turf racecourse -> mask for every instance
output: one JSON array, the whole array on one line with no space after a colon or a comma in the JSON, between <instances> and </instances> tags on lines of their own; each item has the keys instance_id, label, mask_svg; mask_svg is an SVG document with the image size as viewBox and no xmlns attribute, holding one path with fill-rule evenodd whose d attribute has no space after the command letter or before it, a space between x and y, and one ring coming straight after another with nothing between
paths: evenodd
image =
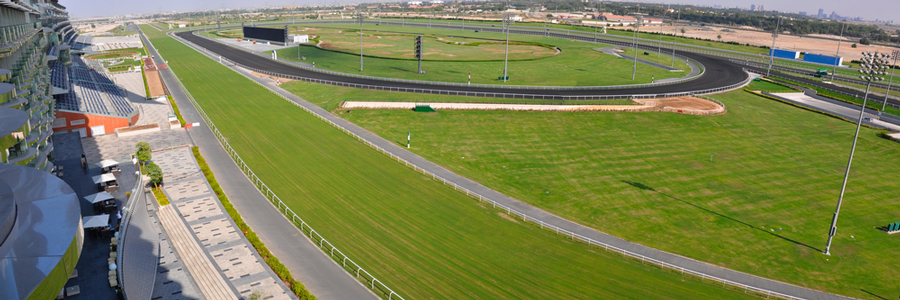
<instances>
[{"instance_id":1,"label":"turf racecourse","mask_svg":"<svg viewBox=\"0 0 900 300\"><path fill-rule=\"evenodd\" d=\"M449 61L447 57L439 57L445 61L423 61L424 74L417 74L418 62L414 60L395 60L381 57L406 57L413 48L413 33L436 35L449 40L475 38L482 39L505 40L506 35L498 33L396 26L367 24L363 26L367 44L384 46L377 49L365 49L364 54L382 56L364 58L364 69L361 73L358 54L341 53L307 46L286 48L277 50L279 57L296 61L306 57L305 63L315 63L317 68L352 74L417 80L465 83L471 78L473 84L544 85L569 86L595 86L645 84L655 80L683 77L690 73L690 67L683 62L677 60L675 66L684 71L672 72L638 63L636 77L632 80L633 61L612 56L592 49L610 47L610 45L582 42L558 38L514 34L509 37L513 41L546 44L561 48L561 53L532 60L511 60L518 57L531 57L531 52L511 54L508 69L510 80L505 83L497 78L503 74L504 64L503 56L479 48L502 49L502 45L463 46L442 44L430 37L425 40L423 47L426 54L433 50L457 53L470 59L484 59L490 61ZM346 37L350 32L337 37L333 32L340 29L355 30L353 24L320 24L309 29L310 34L320 31L327 32L322 41L339 38L348 43L340 45L354 50L348 52L359 52L358 36L354 47L349 46L352 39ZM657 60L655 55L639 55L640 59ZM381 39L375 39L372 35L386 35ZM511 51L524 45L515 47L511 47ZM663 59L666 65L671 61Z\"/></svg>"},{"instance_id":2,"label":"turf racecourse","mask_svg":"<svg viewBox=\"0 0 900 300\"><path fill-rule=\"evenodd\" d=\"M150 27L142 26L162 55L246 162L296 212L344 252L407 299L599 299L603 298L646 299L746 298L751 296L651 266L572 241L532 225L509 219L500 211L480 206L473 200L385 157L242 77Z\"/></svg>"},{"instance_id":3,"label":"turf racecourse","mask_svg":"<svg viewBox=\"0 0 900 300\"><path fill-rule=\"evenodd\" d=\"M356 110L341 116L389 140L405 145L408 131L412 131L412 151L459 174L521 200L577 222L638 243L745 272L799 285L854 297L874 299L895 297L898 291L892 279L900 277L900 259L896 255L900 240L875 228L900 220L896 213L898 207L900 144L876 137L876 130L862 128L831 257L822 254L856 125L739 91L712 96L728 105L727 115L702 117L663 113L580 113L488 111L440 111L436 113L419 113L403 110ZM449 96L364 91L292 81L282 86L325 108L334 97L359 100L389 98L396 100L441 101ZM783 92L788 88L766 82L753 82L749 88Z\"/></svg>"}]
</instances>

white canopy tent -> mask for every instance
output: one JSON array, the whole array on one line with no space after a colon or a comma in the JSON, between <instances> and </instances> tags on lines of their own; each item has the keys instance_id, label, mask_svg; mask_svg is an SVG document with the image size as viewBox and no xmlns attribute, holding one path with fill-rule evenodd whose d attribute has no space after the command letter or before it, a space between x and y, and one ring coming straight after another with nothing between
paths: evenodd
<instances>
[{"instance_id":1,"label":"white canopy tent","mask_svg":"<svg viewBox=\"0 0 900 300\"><path fill-rule=\"evenodd\" d=\"M116 161L111 159L107 159L102 161L101 161L94 164L96 166L101 167L99 168L104 168L112 166L115 166L119 164L120 163Z\"/></svg>"},{"instance_id":2,"label":"white canopy tent","mask_svg":"<svg viewBox=\"0 0 900 300\"><path fill-rule=\"evenodd\" d=\"M115 175L108 173L106 174L105 174L94 176L92 178L95 184L96 183L107 182L111 181L115 181L116 179Z\"/></svg>"},{"instance_id":3,"label":"white canopy tent","mask_svg":"<svg viewBox=\"0 0 900 300\"><path fill-rule=\"evenodd\" d=\"M114 197L110 194L104 191L105 192L102 192L86 196L83 198L85 199L93 204L93 203L97 203L105 200L114 199Z\"/></svg>"},{"instance_id":4,"label":"white canopy tent","mask_svg":"<svg viewBox=\"0 0 900 300\"><path fill-rule=\"evenodd\" d=\"M109 222L109 215L105 214L100 215L88 216L83 218L83 228L89 228L106 227Z\"/></svg>"}]
</instances>

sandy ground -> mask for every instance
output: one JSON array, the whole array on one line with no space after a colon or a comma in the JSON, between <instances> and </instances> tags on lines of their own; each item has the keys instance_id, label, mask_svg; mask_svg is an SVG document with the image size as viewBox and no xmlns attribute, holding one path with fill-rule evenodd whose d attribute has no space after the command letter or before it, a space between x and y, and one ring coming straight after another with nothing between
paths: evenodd
<instances>
[{"instance_id":1,"label":"sandy ground","mask_svg":"<svg viewBox=\"0 0 900 300\"><path fill-rule=\"evenodd\" d=\"M147 86L149 87L150 97L152 98L164 95L166 95L165 90L163 86L156 67L152 62L152 59L148 58L144 58L145 67L144 71L147 81Z\"/></svg>"},{"instance_id":2,"label":"sandy ground","mask_svg":"<svg viewBox=\"0 0 900 300\"><path fill-rule=\"evenodd\" d=\"M664 108L700 110L717 110L723 108L719 105L703 99L685 96L680 97L657 99L646 99L642 105L555 105L521 104L477 103L428 103L406 102L384 102L350 101L344 102L340 108L344 109L413 109L417 105L427 104L436 110L506 110L529 111L650 111L658 111Z\"/></svg>"},{"instance_id":3,"label":"sandy ground","mask_svg":"<svg viewBox=\"0 0 900 300\"><path fill-rule=\"evenodd\" d=\"M760 46L772 46L772 36L770 32L764 32L730 29L736 32L723 32L724 27L706 26L712 31L702 30L698 27L685 27L685 36L690 37L717 40L717 35L722 35L721 41L726 42L731 41ZM825 55L834 55L837 49L839 36L821 35L815 35L834 39L831 40L782 34L777 39L776 48L797 51L807 52ZM859 44L857 48L851 48L851 43L857 43L858 39L845 38L841 44L840 55L844 57L846 62L861 57L860 53L868 48L872 51L889 52L893 50L900 50L900 48L888 47L873 45L871 47ZM641 31L658 33L661 28L657 25L641 27ZM677 31L673 26L663 26L662 32L671 34ZM766 50L760 48L760 53L767 54ZM681 35L679 26L678 34Z\"/></svg>"}]
</instances>

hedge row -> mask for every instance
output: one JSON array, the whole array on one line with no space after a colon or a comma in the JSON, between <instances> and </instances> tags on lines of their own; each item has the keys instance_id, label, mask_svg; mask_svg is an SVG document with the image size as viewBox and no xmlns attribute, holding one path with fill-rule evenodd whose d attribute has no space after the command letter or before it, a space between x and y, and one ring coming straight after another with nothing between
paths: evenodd
<instances>
[{"instance_id":1,"label":"hedge row","mask_svg":"<svg viewBox=\"0 0 900 300\"><path fill-rule=\"evenodd\" d=\"M164 206L170 204L170 203L168 199L162 191L161 188L163 187L160 186L151 188L152 192L154 195L160 206Z\"/></svg>"},{"instance_id":2,"label":"hedge row","mask_svg":"<svg viewBox=\"0 0 900 300\"><path fill-rule=\"evenodd\" d=\"M172 96L170 94L168 97L169 102L171 105L176 116L180 123L185 127L186 123L181 114L179 109L174 101Z\"/></svg>"},{"instance_id":3,"label":"hedge row","mask_svg":"<svg viewBox=\"0 0 900 300\"><path fill-rule=\"evenodd\" d=\"M219 185L205 160L199 152L199 146L193 146L192 151L194 156L204 175L218 198L229 215L234 221L237 226L245 235L248 240L273 271L291 290L300 300L314 300L317 298L310 293L302 283L294 279L288 269L274 256L271 253L254 232L242 219L240 215L232 205Z\"/></svg>"}]
</instances>

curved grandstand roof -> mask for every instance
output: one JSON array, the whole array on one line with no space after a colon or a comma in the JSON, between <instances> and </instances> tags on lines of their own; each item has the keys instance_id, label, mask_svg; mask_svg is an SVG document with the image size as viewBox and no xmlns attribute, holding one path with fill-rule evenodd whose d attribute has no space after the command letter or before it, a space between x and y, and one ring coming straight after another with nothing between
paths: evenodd
<instances>
[{"instance_id":1,"label":"curved grandstand roof","mask_svg":"<svg viewBox=\"0 0 900 300\"><path fill-rule=\"evenodd\" d=\"M56 295L62 288L74 268L80 254L83 236L82 235L80 207L75 192L62 180L48 173L32 168L11 164L0 164L0 297L0 299L24 299L36 293ZM42 290L36 290L40 285Z\"/></svg>"}]
</instances>

